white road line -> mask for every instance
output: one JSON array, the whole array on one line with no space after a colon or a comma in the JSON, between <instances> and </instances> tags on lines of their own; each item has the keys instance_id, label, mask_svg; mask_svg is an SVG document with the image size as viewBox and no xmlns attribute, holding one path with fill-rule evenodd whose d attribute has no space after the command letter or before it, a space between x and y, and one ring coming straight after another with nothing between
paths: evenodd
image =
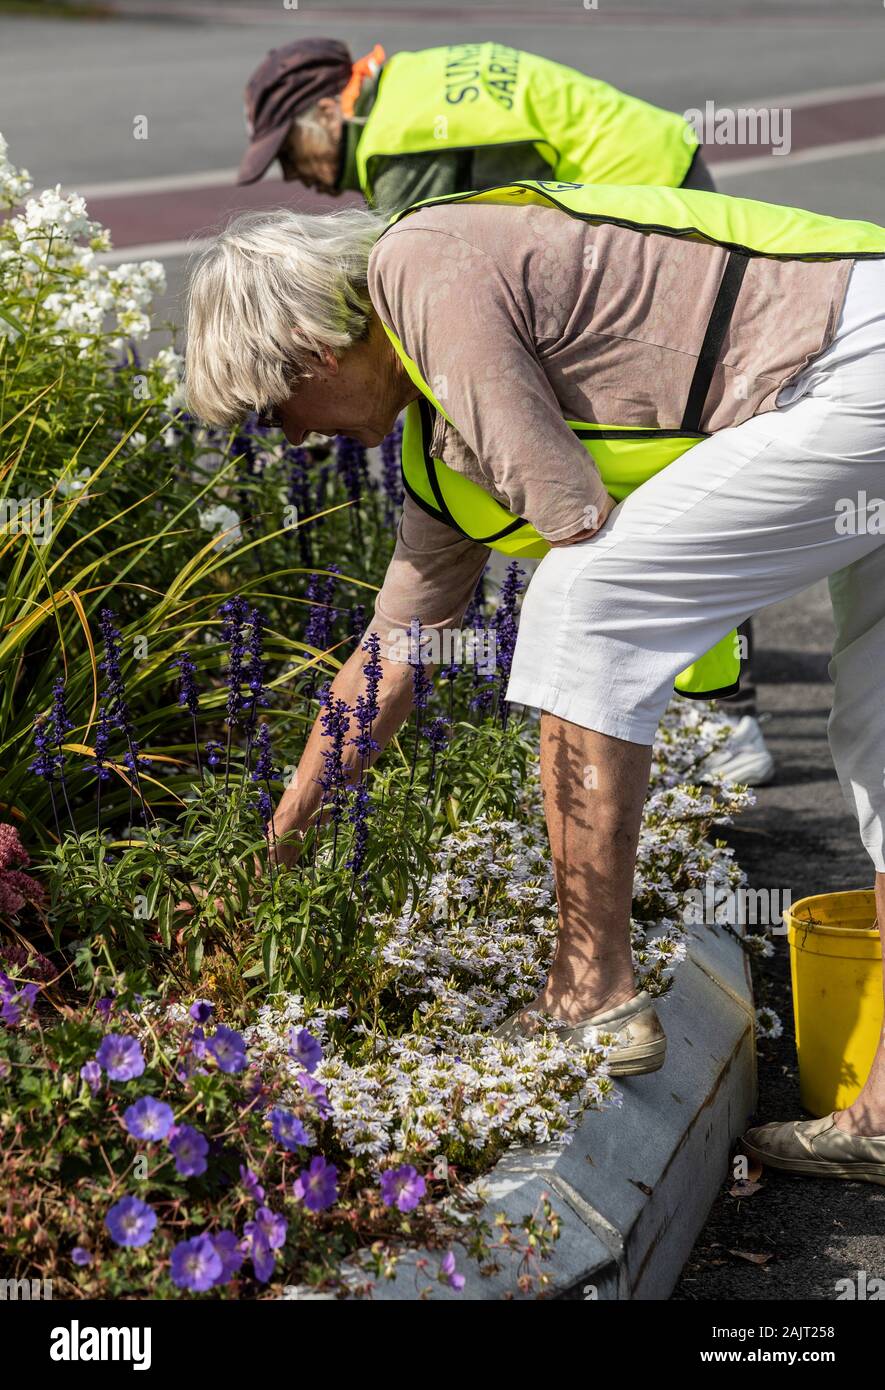
<instances>
[{"instance_id":1,"label":"white road line","mask_svg":"<svg viewBox=\"0 0 885 1390\"><path fill-rule=\"evenodd\" d=\"M871 96L885 95L885 81L880 80L874 82L825 88L766 99L761 99L740 103L745 107L769 108L788 107L795 109L839 101L861 100Z\"/></svg>"},{"instance_id":2,"label":"white road line","mask_svg":"<svg viewBox=\"0 0 885 1390\"><path fill-rule=\"evenodd\" d=\"M193 173L162 176L63 187L63 193L77 193L87 199L108 199L208 187L235 186L237 169L231 168L201 171ZM279 171L272 171L264 180L283 182Z\"/></svg>"},{"instance_id":3,"label":"white road line","mask_svg":"<svg viewBox=\"0 0 885 1390\"><path fill-rule=\"evenodd\" d=\"M96 254L95 261L104 264L116 264L147 260L165 260L188 256L202 251L212 244L213 238L193 238L188 240L171 241L152 243L116 248L110 251Z\"/></svg>"},{"instance_id":4,"label":"white road line","mask_svg":"<svg viewBox=\"0 0 885 1390\"><path fill-rule=\"evenodd\" d=\"M227 184L233 183L236 176L236 169L217 169L187 174L160 176L63 187L63 193L77 193L88 200L121 197Z\"/></svg>"}]
</instances>

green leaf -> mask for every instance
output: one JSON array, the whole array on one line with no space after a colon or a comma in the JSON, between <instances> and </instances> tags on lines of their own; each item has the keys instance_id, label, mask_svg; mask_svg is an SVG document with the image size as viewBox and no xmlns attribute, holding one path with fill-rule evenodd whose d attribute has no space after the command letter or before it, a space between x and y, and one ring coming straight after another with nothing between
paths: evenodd
<instances>
[{"instance_id":1,"label":"green leaf","mask_svg":"<svg viewBox=\"0 0 885 1390\"><path fill-rule=\"evenodd\" d=\"M279 943L277 933L272 931L265 937L262 948L262 959L264 971L268 984L272 985L276 977Z\"/></svg>"},{"instance_id":2,"label":"green leaf","mask_svg":"<svg viewBox=\"0 0 885 1390\"><path fill-rule=\"evenodd\" d=\"M25 327L18 318L14 316L6 309L0 308L0 318L12 326L20 335L24 335L26 331Z\"/></svg>"},{"instance_id":3,"label":"green leaf","mask_svg":"<svg viewBox=\"0 0 885 1390\"><path fill-rule=\"evenodd\" d=\"M195 935L189 941L187 947L187 963L194 982L198 979L203 958L204 948L204 943L202 935Z\"/></svg>"},{"instance_id":4,"label":"green leaf","mask_svg":"<svg viewBox=\"0 0 885 1390\"><path fill-rule=\"evenodd\" d=\"M167 892L159 906L158 921L158 928L163 944L167 949L171 949L172 939L172 922L175 905L173 897Z\"/></svg>"}]
</instances>

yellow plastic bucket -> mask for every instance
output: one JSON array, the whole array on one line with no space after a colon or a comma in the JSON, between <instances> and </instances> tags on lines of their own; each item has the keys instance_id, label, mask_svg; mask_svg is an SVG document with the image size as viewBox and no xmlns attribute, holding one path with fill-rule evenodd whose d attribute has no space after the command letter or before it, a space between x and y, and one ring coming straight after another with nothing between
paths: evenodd
<instances>
[{"instance_id":1,"label":"yellow plastic bucket","mask_svg":"<svg viewBox=\"0 0 885 1390\"><path fill-rule=\"evenodd\" d=\"M802 1106L817 1117L852 1104L867 1076L883 1027L882 951L876 920L875 896L873 890L854 890L809 896L794 903L783 915L788 929L796 1041Z\"/></svg>"}]
</instances>

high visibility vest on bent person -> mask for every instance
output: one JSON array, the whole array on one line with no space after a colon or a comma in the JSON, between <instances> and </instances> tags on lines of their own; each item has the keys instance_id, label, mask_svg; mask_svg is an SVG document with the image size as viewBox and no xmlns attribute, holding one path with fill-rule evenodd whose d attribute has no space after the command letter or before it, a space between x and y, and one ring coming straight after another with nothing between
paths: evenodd
<instances>
[{"instance_id":1,"label":"high visibility vest on bent person","mask_svg":"<svg viewBox=\"0 0 885 1390\"><path fill-rule=\"evenodd\" d=\"M722 246L729 252L680 421L674 428L638 427L633 423L566 421L591 455L609 493L618 501L708 436L700 429L704 406L748 261L757 256L810 260L885 258L885 228L866 222L839 219L796 209L704 192L667 188L605 187L564 182L524 181L479 192L428 200L394 215L389 226L425 206L462 202L490 202L507 206L545 205L594 224L612 223L641 232L691 238ZM433 407L457 430L394 332L385 324L385 330L423 398L406 409L402 451L403 486L421 508L466 536L510 556L541 557L550 547L527 520L513 515L478 484L429 455ZM737 634L730 633L677 677L674 688L683 695L705 699L732 693L739 687L740 664Z\"/></svg>"},{"instance_id":2,"label":"high visibility vest on bent person","mask_svg":"<svg viewBox=\"0 0 885 1390\"><path fill-rule=\"evenodd\" d=\"M658 108L567 66L489 41L396 53L383 65L376 96L356 149L357 177L368 203L373 201L374 162L402 155L459 151L496 146L532 145L550 166L551 175L561 180L622 184L681 185L699 144L694 128L680 115Z\"/></svg>"}]
</instances>

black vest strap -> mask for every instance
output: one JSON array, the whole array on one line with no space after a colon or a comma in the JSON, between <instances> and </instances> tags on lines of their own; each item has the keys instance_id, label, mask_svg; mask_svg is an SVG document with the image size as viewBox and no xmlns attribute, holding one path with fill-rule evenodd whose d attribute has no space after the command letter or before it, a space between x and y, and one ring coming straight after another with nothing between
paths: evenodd
<instances>
[{"instance_id":1,"label":"black vest strap","mask_svg":"<svg viewBox=\"0 0 885 1390\"><path fill-rule=\"evenodd\" d=\"M433 494L443 520L456 530L460 530L445 500L439 481L434 462L430 454L429 446L432 432L433 418L430 406L427 400L421 396L418 402L422 432L422 447L427 475Z\"/></svg>"},{"instance_id":2,"label":"black vest strap","mask_svg":"<svg viewBox=\"0 0 885 1390\"><path fill-rule=\"evenodd\" d=\"M440 484L436 463L429 451L433 428L433 413L427 399L422 397L417 401L421 424L421 442L425 471L439 511L433 511L410 487L403 467L402 474L404 488L423 510L439 518L462 535L481 544L489 545L505 537L528 523L522 518L517 518L497 532L485 537L473 537L455 518L446 501Z\"/></svg>"},{"instance_id":3,"label":"black vest strap","mask_svg":"<svg viewBox=\"0 0 885 1390\"><path fill-rule=\"evenodd\" d=\"M723 341L727 332L749 259L748 255L732 250L728 256L724 272L710 316L690 387L680 428L690 433L699 434L704 407Z\"/></svg>"}]
</instances>

